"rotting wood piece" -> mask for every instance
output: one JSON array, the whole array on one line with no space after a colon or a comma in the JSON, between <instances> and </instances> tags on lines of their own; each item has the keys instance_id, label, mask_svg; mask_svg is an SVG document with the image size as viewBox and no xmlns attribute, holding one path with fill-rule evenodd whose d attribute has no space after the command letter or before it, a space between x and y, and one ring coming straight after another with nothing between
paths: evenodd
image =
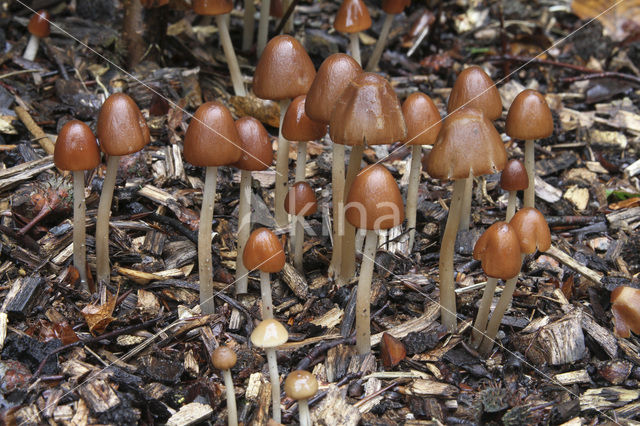
<instances>
[{"instance_id":1,"label":"rotting wood piece","mask_svg":"<svg viewBox=\"0 0 640 426\"><path fill-rule=\"evenodd\" d=\"M298 298L304 301L308 299L309 295L308 289L308 285L304 277L289 263L285 263L284 267L282 269L282 279L292 291Z\"/></svg>"},{"instance_id":2,"label":"rotting wood piece","mask_svg":"<svg viewBox=\"0 0 640 426\"><path fill-rule=\"evenodd\" d=\"M346 392L346 389L342 391L335 385L331 384L328 389L326 397L311 411L312 425L323 426L357 426L360 420L361 415L358 409L346 402L346 398L342 392Z\"/></svg>"},{"instance_id":3,"label":"rotting wood piece","mask_svg":"<svg viewBox=\"0 0 640 426\"><path fill-rule=\"evenodd\" d=\"M32 277L19 278L13 285L11 292L13 295L8 301L6 305L5 311L10 319L15 320L22 320L26 319L31 310L31 308L43 286L45 280L39 276Z\"/></svg>"},{"instance_id":4,"label":"rotting wood piece","mask_svg":"<svg viewBox=\"0 0 640 426\"><path fill-rule=\"evenodd\" d=\"M194 402L181 406L180 410L169 418L166 424L168 426L187 426L193 424L199 423L207 419L212 415L213 411L211 405L195 402Z\"/></svg>"},{"instance_id":5,"label":"rotting wood piece","mask_svg":"<svg viewBox=\"0 0 640 426\"><path fill-rule=\"evenodd\" d=\"M625 405L640 398L640 389L628 389L618 386L587 389L584 393L580 395L580 407L582 411L593 410L603 411L611 408L620 407Z\"/></svg>"},{"instance_id":6,"label":"rotting wood piece","mask_svg":"<svg viewBox=\"0 0 640 426\"><path fill-rule=\"evenodd\" d=\"M103 413L117 406L121 403L120 399L107 381L100 379L86 380L88 381L77 389L83 399L94 413Z\"/></svg>"}]
</instances>

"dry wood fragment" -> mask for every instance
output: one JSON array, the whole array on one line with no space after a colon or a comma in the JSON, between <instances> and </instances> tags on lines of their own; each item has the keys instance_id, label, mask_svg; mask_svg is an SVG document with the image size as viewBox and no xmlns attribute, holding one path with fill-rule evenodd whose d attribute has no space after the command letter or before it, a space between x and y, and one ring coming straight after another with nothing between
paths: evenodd
<instances>
[{"instance_id":1,"label":"dry wood fragment","mask_svg":"<svg viewBox=\"0 0 640 426\"><path fill-rule=\"evenodd\" d=\"M537 197L549 203L554 203L560 200L562 196L562 190L554 187L546 182L542 179L536 175L535 180L535 192Z\"/></svg>"},{"instance_id":2,"label":"dry wood fragment","mask_svg":"<svg viewBox=\"0 0 640 426\"><path fill-rule=\"evenodd\" d=\"M620 348L630 360L632 360L636 365L640 366L640 348L632 343L628 339L618 338L618 344Z\"/></svg>"},{"instance_id":3,"label":"dry wood fragment","mask_svg":"<svg viewBox=\"0 0 640 426\"><path fill-rule=\"evenodd\" d=\"M312 323L319 326L328 328L329 329L339 324L343 318L344 312L343 310L336 306L331 309L321 316L313 319L311 322Z\"/></svg>"},{"instance_id":4,"label":"dry wood fragment","mask_svg":"<svg viewBox=\"0 0 640 426\"><path fill-rule=\"evenodd\" d=\"M407 336L409 333L422 331L431 326L438 317L440 310L438 304L429 304L426 309L424 314L420 317L413 319L384 331L396 338L401 339ZM375 346L379 344L381 340L383 332L371 335L371 345Z\"/></svg>"},{"instance_id":5,"label":"dry wood fragment","mask_svg":"<svg viewBox=\"0 0 640 426\"><path fill-rule=\"evenodd\" d=\"M12 420L12 424L28 426L38 426L44 423L40 415L40 411L35 404L30 404L19 408L11 414Z\"/></svg>"},{"instance_id":6,"label":"dry wood fragment","mask_svg":"<svg viewBox=\"0 0 640 426\"><path fill-rule=\"evenodd\" d=\"M334 382L338 381L346 375L349 367L350 360L356 353L355 347L351 345L339 345L328 350L325 360L325 367L327 379L330 382Z\"/></svg>"},{"instance_id":7,"label":"dry wood fragment","mask_svg":"<svg viewBox=\"0 0 640 426\"><path fill-rule=\"evenodd\" d=\"M19 106L16 106L14 110L17 115L34 138L40 145L45 151L48 155L53 155L55 149L55 145L33 119L26 109Z\"/></svg>"},{"instance_id":8,"label":"dry wood fragment","mask_svg":"<svg viewBox=\"0 0 640 426\"><path fill-rule=\"evenodd\" d=\"M596 410L601 411L625 405L640 398L640 389L629 389L617 386L587 389L584 393L580 395L580 407L582 411L591 410Z\"/></svg>"},{"instance_id":9,"label":"dry wood fragment","mask_svg":"<svg viewBox=\"0 0 640 426\"><path fill-rule=\"evenodd\" d=\"M457 387L449 384L440 382L430 379L417 379L407 386L403 386L399 387L399 392L406 395L427 396L434 396L448 398L452 398L456 396L459 391Z\"/></svg>"},{"instance_id":10,"label":"dry wood fragment","mask_svg":"<svg viewBox=\"0 0 640 426\"><path fill-rule=\"evenodd\" d=\"M618 408L614 409L616 416L622 418L627 418L631 419L637 417L640 413L640 402L633 402Z\"/></svg>"},{"instance_id":11,"label":"dry wood fragment","mask_svg":"<svg viewBox=\"0 0 640 426\"><path fill-rule=\"evenodd\" d=\"M579 383L590 383L591 379L588 373L584 368L580 370L573 371L557 374L554 377L554 379L563 385L569 385Z\"/></svg>"},{"instance_id":12,"label":"dry wood fragment","mask_svg":"<svg viewBox=\"0 0 640 426\"><path fill-rule=\"evenodd\" d=\"M266 425L270 417L269 412L269 408L271 405L271 394L272 388L270 384L265 380L261 378L260 383L260 389L258 395L257 402L257 410L255 415L253 424L258 425Z\"/></svg>"},{"instance_id":13,"label":"dry wood fragment","mask_svg":"<svg viewBox=\"0 0 640 426\"><path fill-rule=\"evenodd\" d=\"M103 413L115 407L121 403L119 398L108 382L102 379L93 379L88 381L78 388L78 392L93 413Z\"/></svg>"},{"instance_id":14,"label":"dry wood fragment","mask_svg":"<svg viewBox=\"0 0 640 426\"><path fill-rule=\"evenodd\" d=\"M41 159L31 161L0 171L0 192L8 189L45 171L54 167L53 158L52 156L48 156Z\"/></svg>"},{"instance_id":15,"label":"dry wood fragment","mask_svg":"<svg viewBox=\"0 0 640 426\"><path fill-rule=\"evenodd\" d=\"M553 245L544 253L556 259L568 267L584 276L584 277L597 284L601 286L602 275L581 264L571 257Z\"/></svg>"},{"instance_id":16,"label":"dry wood fragment","mask_svg":"<svg viewBox=\"0 0 640 426\"><path fill-rule=\"evenodd\" d=\"M213 410L210 405L196 402L192 402L181 407L180 410L169 418L166 424L168 426L185 426L202 422L209 418L213 412Z\"/></svg>"},{"instance_id":17,"label":"dry wood fragment","mask_svg":"<svg viewBox=\"0 0 640 426\"><path fill-rule=\"evenodd\" d=\"M282 274L282 279L297 297L302 300L307 300L309 296L308 289L308 285L304 277L289 263L285 263L285 264L281 272Z\"/></svg>"},{"instance_id":18,"label":"dry wood fragment","mask_svg":"<svg viewBox=\"0 0 640 426\"><path fill-rule=\"evenodd\" d=\"M332 384L328 388L326 397L315 407L311 409L312 424L319 426L357 426L360 420L361 414L358 409L346 402L345 396L340 389L336 386Z\"/></svg>"},{"instance_id":19,"label":"dry wood fragment","mask_svg":"<svg viewBox=\"0 0 640 426\"><path fill-rule=\"evenodd\" d=\"M31 309L32 305L35 301L44 284L44 279L38 275L33 277L27 277L16 280L12 286L11 291L11 299L7 298L7 302L5 307L5 311L9 317L13 319L24 320Z\"/></svg>"},{"instance_id":20,"label":"dry wood fragment","mask_svg":"<svg viewBox=\"0 0 640 426\"><path fill-rule=\"evenodd\" d=\"M625 209L613 212L606 215L607 220L612 224L619 223L626 223L630 225L632 229L640 226L640 207L632 207L634 208Z\"/></svg>"},{"instance_id":21,"label":"dry wood fragment","mask_svg":"<svg viewBox=\"0 0 640 426\"><path fill-rule=\"evenodd\" d=\"M618 356L618 345L617 340L610 330L599 325L592 316L583 310L582 315L582 328L607 354L612 359L616 359Z\"/></svg>"}]
</instances>

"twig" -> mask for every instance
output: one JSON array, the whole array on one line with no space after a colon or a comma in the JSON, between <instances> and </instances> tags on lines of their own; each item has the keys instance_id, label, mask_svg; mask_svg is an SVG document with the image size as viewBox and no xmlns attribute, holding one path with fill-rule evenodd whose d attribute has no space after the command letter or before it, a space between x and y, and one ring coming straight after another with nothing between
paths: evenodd
<instances>
[{"instance_id":1,"label":"twig","mask_svg":"<svg viewBox=\"0 0 640 426\"><path fill-rule=\"evenodd\" d=\"M579 273L591 281L599 285L603 284L601 281L602 275L594 271L579 263L569 255L560 250L556 247L552 245L544 254L546 254L554 258L576 272Z\"/></svg>"},{"instance_id":2,"label":"twig","mask_svg":"<svg viewBox=\"0 0 640 426\"><path fill-rule=\"evenodd\" d=\"M293 0L286 11L275 30L274 34L279 35L282 31L287 22L292 14L295 8L299 2L299 0Z\"/></svg>"},{"instance_id":3,"label":"twig","mask_svg":"<svg viewBox=\"0 0 640 426\"><path fill-rule=\"evenodd\" d=\"M355 344L355 337L348 337L326 342L320 344L314 348L300 361L296 367L296 370L307 370L314 362L318 358L327 351L332 348L341 344L351 345Z\"/></svg>"},{"instance_id":4,"label":"twig","mask_svg":"<svg viewBox=\"0 0 640 426\"><path fill-rule=\"evenodd\" d=\"M30 132L47 154L52 155L55 149L55 144L47 136L44 132L37 124L33 119L26 109L19 106L16 106L14 110L20 119L28 130Z\"/></svg>"},{"instance_id":5,"label":"twig","mask_svg":"<svg viewBox=\"0 0 640 426\"><path fill-rule=\"evenodd\" d=\"M572 77L566 77L561 79L561 82L566 83L572 83L577 81L608 78L613 78L625 80L629 81L636 84L640 85L640 78L637 77L630 74L616 72L606 71L602 72L584 75Z\"/></svg>"}]
</instances>

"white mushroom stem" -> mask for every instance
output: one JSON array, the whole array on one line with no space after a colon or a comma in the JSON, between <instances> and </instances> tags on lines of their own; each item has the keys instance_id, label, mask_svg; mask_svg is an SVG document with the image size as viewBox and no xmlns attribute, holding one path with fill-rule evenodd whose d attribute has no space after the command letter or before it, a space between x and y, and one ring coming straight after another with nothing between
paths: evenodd
<instances>
[{"instance_id":1,"label":"white mushroom stem","mask_svg":"<svg viewBox=\"0 0 640 426\"><path fill-rule=\"evenodd\" d=\"M253 42L254 35L255 19L255 7L254 0L244 0L243 40L242 47L242 51L247 51L250 49Z\"/></svg>"},{"instance_id":2,"label":"white mushroom stem","mask_svg":"<svg viewBox=\"0 0 640 426\"><path fill-rule=\"evenodd\" d=\"M295 222L291 228L292 233L291 237L294 242L293 249L294 266L300 273L304 275L303 262L303 252L304 230L303 222L304 218L300 215L295 215L292 220Z\"/></svg>"},{"instance_id":3,"label":"white mushroom stem","mask_svg":"<svg viewBox=\"0 0 640 426\"><path fill-rule=\"evenodd\" d=\"M368 229L367 233L357 290L356 303L356 348L359 354L365 354L371 351L370 311L371 285L378 239L377 232Z\"/></svg>"},{"instance_id":4,"label":"white mushroom stem","mask_svg":"<svg viewBox=\"0 0 640 426\"><path fill-rule=\"evenodd\" d=\"M300 426L311 426L310 414L308 404L308 400L306 399L301 399L303 400L298 400L298 406Z\"/></svg>"},{"instance_id":5,"label":"white mushroom stem","mask_svg":"<svg viewBox=\"0 0 640 426\"><path fill-rule=\"evenodd\" d=\"M103 184L97 213L95 237L96 255L96 267L97 281L100 286L107 285L110 281L109 244L109 221L112 201L118 167L120 156L109 156L107 163L107 168Z\"/></svg>"},{"instance_id":6,"label":"white mushroom stem","mask_svg":"<svg viewBox=\"0 0 640 426\"><path fill-rule=\"evenodd\" d=\"M212 224L215 200L217 179L217 167L207 167L204 186L198 235L198 258L200 287L200 304L202 314L211 314L215 313L215 308L213 287L212 254L211 243L212 245Z\"/></svg>"},{"instance_id":7,"label":"white mushroom stem","mask_svg":"<svg viewBox=\"0 0 640 426\"><path fill-rule=\"evenodd\" d=\"M238 426L237 413L236 402L233 382L231 372L230 370L222 370L222 374L224 379L225 385L227 404L228 426Z\"/></svg>"},{"instance_id":8,"label":"white mushroom stem","mask_svg":"<svg viewBox=\"0 0 640 426\"><path fill-rule=\"evenodd\" d=\"M84 170L73 171L74 206L73 233L73 257L74 265L79 273L82 287L87 290L86 255L86 239L85 216L86 208L84 188Z\"/></svg>"},{"instance_id":9,"label":"white mushroom stem","mask_svg":"<svg viewBox=\"0 0 640 426\"><path fill-rule=\"evenodd\" d=\"M265 348L265 352L267 357L270 378L272 389L272 417L277 423L281 422L280 392L280 386L276 352L275 348Z\"/></svg>"},{"instance_id":10,"label":"white mushroom stem","mask_svg":"<svg viewBox=\"0 0 640 426\"><path fill-rule=\"evenodd\" d=\"M517 191L509 191L507 207L506 213L506 217L505 222L509 222L514 215L516 209Z\"/></svg>"},{"instance_id":11,"label":"white mushroom stem","mask_svg":"<svg viewBox=\"0 0 640 426\"><path fill-rule=\"evenodd\" d=\"M272 300L270 278L270 274L267 272L260 271L260 284L262 303L262 310L263 320L269 319L273 319L273 305Z\"/></svg>"},{"instance_id":12,"label":"white mushroom stem","mask_svg":"<svg viewBox=\"0 0 640 426\"><path fill-rule=\"evenodd\" d=\"M257 57L260 57L265 47L267 42L269 21L270 7L271 0L262 0L261 3L258 32L257 41Z\"/></svg>"},{"instance_id":13,"label":"white mushroom stem","mask_svg":"<svg viewBox=\"0 0 640 426\"><path fill-rule=\"evenodd\" d=\"M340 277L341 283L346 283L354 276L356 268L355 261L355 247L356 229L343 218L345 231L343 238L342 258L342 263ZM345 183L344 198L345 203L352 184L358 173L363 156L364 144L352 146ZM341 214L344 216L344 209Z\"/></svg>"},{"instance_id":14,"label":"white mushroom stem","mask_svg":"<svg viewBox=\"0 0 640 426\"><path fill-rule=\"evenodd\" d=\"M296 160L295 179L295 183L304 181L306 176L306 169L307 147L307 141L299 141L297 144L297 155Z\"/></svg>"},{"instance_id":15,"label":"white mushroom stem","mask_svg":"<svg viewBox=\"0 0 640 426\"><path fill-rule=\"evenodd\" d=\"M237 59L229 33L227 20L225 18L228 14L216 15L216 23L218 27L220 39L227 62L231 77L232 83L236 96L245 96L246 94L241 73Z\"/></svg>"},{"instance_id":16,"label":"white mushroom stem","mask_svg":"<svg viewBox=\"0 0 640 426\"><path fill-rule=\"evenodd\" d=\"M463 199L461 208L461 212L459 230L463 232L469 230L472 199L473 181L473 176L471 172L469 176L465 181L465 185Z\"/></svg>"},{"instance_id":17,"label":"white mushroom stem","mask_svg":"<svg viewBox=\"0 0 640 426\"><path fill-rule=\"evenodd\" d=\"M278 143L276 158L276 168L274 201L275 219L277 226L282 227L286 226L288 222L288 216L284 206L284 202L288 189L288 178L289 142L282 134L282 125L285 113L291 100L280 100L280 123Z\"/></svg>"},{"instance_id":18,"label":"white mushroom stem","mask_svg":"<svg viewBox=\"0 0 640 426\"><path fill-rule=\"evenodd\" d=\"M23 56L23 58L29 61L34 61L38 50L40 38L32 34L29 39L25 50Z\"/></svg>"},{"instance_id":19,"label":"white mushroom stem","mask_svg":"<svg viewBox=\"0 0 640 426\"><path fill-rule=\"evenodd\" d=\"M246 170L241 170L240 189L238 228L238 240L236 266L236 294L243 294L248 292L248 271L244 264L242 259L245 246L250 234L251 224L251 172Z\"/></svg>"},{"instance_id":20,"label":"white mushroom stem","mask_svg":"<svg viewBox=\"0 0 640 426\"><path fill-rule=\"evenodd\" d=\"M345 174L344 162L345 146L340 144L333 143L332 146L333 151L332 155L333 159L332 166L332 183L333 197L332 201L333 207L333 238L332 257L329 269L329 275L337 278L340 274L342 259L342 244L344 232L344 196Z\"/></svg>"},{"instance_id":21,"label":"white mushroom stem","mask_svg":"<svg viewBox=\"0 0 640 426\"><path fill-rule=\"evenodd\" d=\"M393 14L386 14L381 31L380 35L377 41L373 52L368 62L366 67L366 71L373 72L377 66L384 50L386 44L393 20L395 15Z\"/></svg>"},{"instance_id":22,"label":"white mushroom stem","mask_svg":"<svg viewBox=\"0 0 640 426\"><path fill-rule=\"evenodd\" d=\"M490 310L497 283L497 278L489 277L487 281L473 328L471 343L476 349L480 344L482 340L489 315Z\"/></svg>"},{"instance_id":23,"label":"white mushroom stem","mask_svg":"<svg viewBox=\"0 0 640 426\"><path fill-rule=\"evenodd\" d=\"M349 33L350 47L351 55L356 62L361 65L361 60L359 40L359 32L355 32L357 33Z\"/></svg>"},{"instance_id":24,"label":"white mushroom stem","mask_svg":"<svg viewBox=\"0 0 640 426\"><path fill-rule=\"evenodd\" d=\"M410 167L409 181L407 191L407 199L406 203L407 207L406 211L407 219L407 227L409 230L409 242L408 249L410 253L412 251L415 239L416 228L417 206L418 190L421 172L421 163L422 145L412 145L412 155Z\"/></svg>"},{"instance_id":25,"label":"white mushroom stem","mask_svg":"<svg viewBox=\"0 0 640 426\"><path fill-rule=\"evenodd\" d=\"M525 167L528 175L529 183L528 188L524 190L524 207L535 207L535 163L534 144L534 140L525 140Z\"/></svg>"}]
</instances>

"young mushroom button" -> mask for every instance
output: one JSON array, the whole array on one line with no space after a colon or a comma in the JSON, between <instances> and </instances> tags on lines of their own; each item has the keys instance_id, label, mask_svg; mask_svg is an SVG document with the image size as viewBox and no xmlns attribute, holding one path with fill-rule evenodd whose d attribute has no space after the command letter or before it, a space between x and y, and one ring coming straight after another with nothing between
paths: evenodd
<instances>
[{"instance_id":1,"label":"young mushroom button","mask_svg":"<svg viewBox=\"0 0 640 426\"><path fill-rule=\"evenodd\" d=\"M509 193L506 217L506 221L509 222L515 213L517 191L527 189L529 184L527 171L523 163L516 159L512 159L507 164L501 173L500 184L501 188Z\"/></svg>"},{"instance_id":2,"label":"young mushroom button","mask_svg":"<svg viewBox=\"0 0 640 426\"><path fill-rule=\"evenodd\" d=\"M358 33L364 31L370 28L372 24L371 18L366 5L363 0L343 0L334 20L334 27L337 31L349 34L351 55L360 65L362 63L361 59Z\"/></svg>"},{"instance_id":3,"label":"young mushroom button","mask_svg":"<svg viewBox=\"0 0 640 426\"><path fill-rule=\"evenodd\" d=\"M293 370L287 377L285 381L284 388L286 395L298 402L300 422L301 426L311 426L308 404L308 399L312 397L316 394L318 387L317 380L313 374L303 370Z\"/></svg>"},{"instance_id":4,"label":"young mushroom button","mask_svg":"<svg viewBox=\"0 0 640 426\"><path fill-rule=\"evenodd\" d=\"M244 247L243 258L244 265L250 270L260 269L260 276L263 320L273 318L273 307L271 293L270 279L269 274L278 272L284 267L285 261L285 254L281 242L271 231L266 228L258 228L252 232Z\"/></svg>"},{"instance_id":5,"label":"young mushroom button","mask_svg":"<svg viewBox=\"0 0 640 426\"><path fill-rule=\"evenodd\" d=\"M235 426L238 424L237 417L237 413L235 395L233 382L230 370L235 366L237 359L235 352L227 346L220 346L215 349L211 356L212 363L214 367L222 371L225 385L227 403L228 421L229 426Z\"/></svg>"},{"instance_id":6,"label":"young mushroom button","mask_svg":"<svg viewBox=\"0 0 640 426\"><path fill-rule=\"evenodd\" d=\"M30 61L34 61L39 45L39 41L41 38L48 37L50 33L50 16L48 12L44 10L40 10L33 15L30 20L27 27L30 34L30 37L27 46L23 55L23 58Z\"/></svg>"}]
</instances>

